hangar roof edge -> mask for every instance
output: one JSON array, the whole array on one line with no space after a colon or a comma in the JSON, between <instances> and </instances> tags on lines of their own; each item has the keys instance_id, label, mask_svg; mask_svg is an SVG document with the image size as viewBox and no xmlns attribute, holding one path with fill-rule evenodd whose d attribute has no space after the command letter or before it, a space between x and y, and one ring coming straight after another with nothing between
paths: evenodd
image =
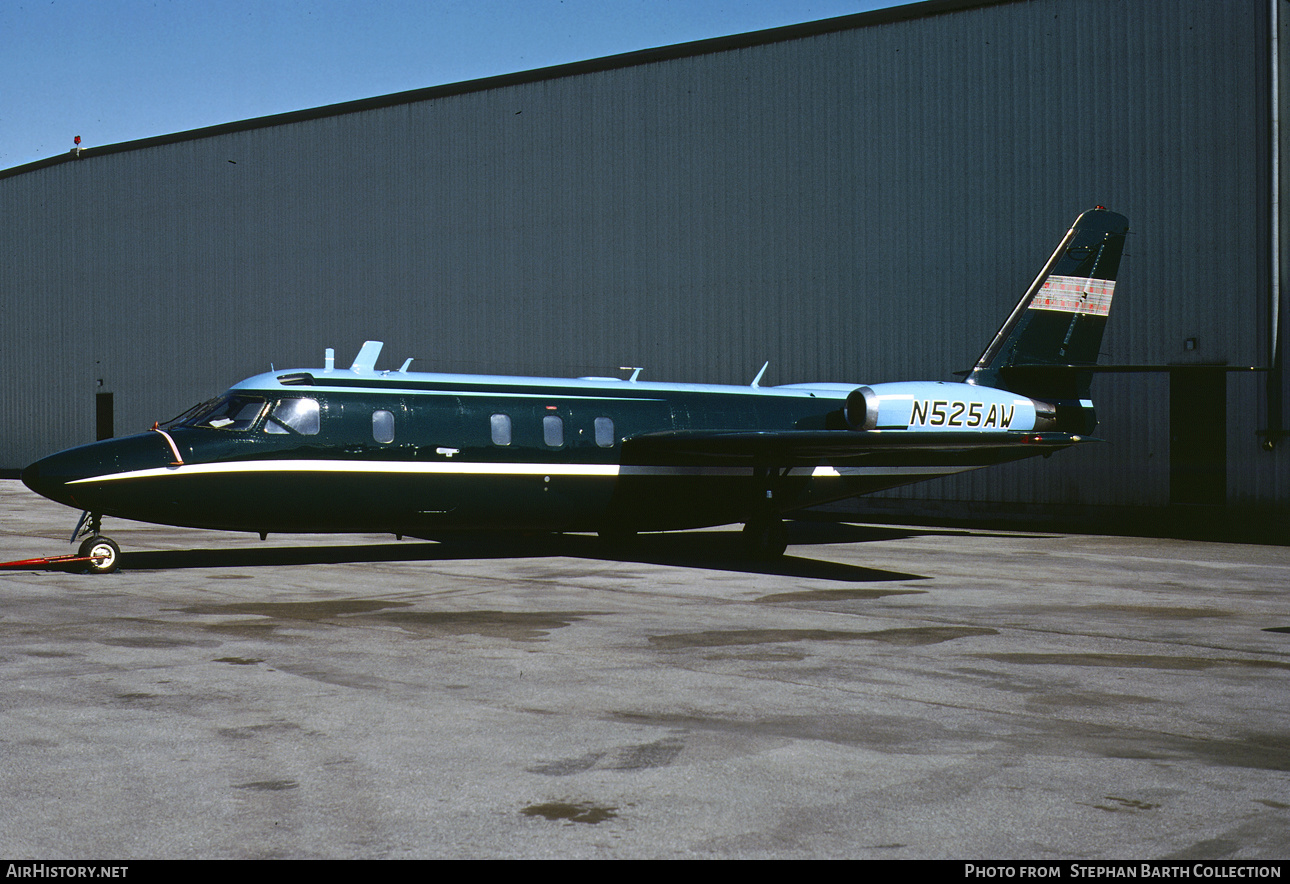
<instances>
[{"instance_id":1,"label":"hangar roof edge","mask_svg":"<svg viewBox=\"0 0 1290 884\"><path fill-rule=\"evenodd\" d=\"M751 32L653 48L461 82L439 85L287 112L118 143L63 153L0 171L0 180L70 161L222 135L235 132L275 126L517 85L642 65L800 39L840 31L930 17L970 9L1021 2L1023 0L924 0L899 6Z\"/></svg>"}]
</instances>

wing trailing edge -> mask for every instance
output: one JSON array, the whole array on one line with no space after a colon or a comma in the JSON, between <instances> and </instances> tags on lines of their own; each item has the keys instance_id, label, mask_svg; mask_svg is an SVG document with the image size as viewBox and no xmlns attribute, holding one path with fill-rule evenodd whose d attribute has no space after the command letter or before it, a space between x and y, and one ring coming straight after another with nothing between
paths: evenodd
<instances>
[{"instance_id":1,"label":"wing trailing edge","mask_svg":"<svg viewBox=\"0 0 1290 884\"><path fill-rule=\"evenodd\" d=\"M912 432L902 431L806 430L732 431L714 430L679 430L643 434L624 440L623 463L663 463L697 460L738 464L758 463L780 467L857 464L877 460L894 463L908 457L913 462L926 463L929 458L946 462L1000 462L1058 450L1093 439L1064 432Z\"/></svg>"}]
</instances>

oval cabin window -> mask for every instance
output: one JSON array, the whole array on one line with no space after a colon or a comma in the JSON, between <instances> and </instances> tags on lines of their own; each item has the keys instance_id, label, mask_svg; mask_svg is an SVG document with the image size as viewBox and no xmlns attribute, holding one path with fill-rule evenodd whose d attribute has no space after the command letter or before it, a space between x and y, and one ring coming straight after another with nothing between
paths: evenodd
<instances>
[{"instance_id":1,"label":"oval cabin window","mask_svg":"<svg viewBox=\"0 0 1290 884\"><path fill-rule=\"evenodd\" d=\"M597 417L594 421L594 433L596 445L603 448L610 448L614 446L615 442L615 433L613 419L606 417Z\"/></svg>"},{"instance_id":2,"label":"oval cabin window","mask_svg":"<svg viewBox=\"0 0 1290 884\"><path fill-rule=\"evenodd\" d=\"M491 435L491 439L494 445L505 446L511 444L511 420L509 416L505 414L493 414L490 419Z\"/></svg>"},{"instance_id":3,"label":"oval cabin window","mask_svg":"<svg viewBox=\"0 0 1290 884\"><path fill-rule=\"evenodd\" d=\"M555 448L563 446L564 442L564 437L563 420L558 416L552 415L548 415L543 418L543 434L544 442L547 446Z\"/></svg>"},{"instance_id":4,"label":"oval cabin window","mask_svg":"<svg viewBox=\"0 0 1290 884\"><path fill-rule=\"evenodd\" d=\"M373 438L379 443L385 444L393 441L395 433L393 413L385 410L379 410L372 413L372 426Z\"/></svg>"}]
</instances>

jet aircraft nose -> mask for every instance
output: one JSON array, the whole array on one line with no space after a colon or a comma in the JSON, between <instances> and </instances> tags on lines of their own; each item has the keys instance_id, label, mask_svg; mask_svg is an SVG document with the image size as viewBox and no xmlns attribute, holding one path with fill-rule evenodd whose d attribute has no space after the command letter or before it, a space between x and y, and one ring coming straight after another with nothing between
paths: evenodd
<instances>
[{"instance_id":1,"label":"jet aircraft nose","mask_svg":"<svg viewBox=\"0 0 1290 884\"><path fill-rule=\"evenodd\" d=\"M21 474L22 482L34 492L57 502L70 506L79 507L74 495L75 488L69 483L108 471L100 452L88 450L96 446L82 446L45 457L28 466Z\"/></svg>"},{"instance_id":2,"label":"jet aircraft nose","mask_svg":"<svg viewBox=\"0 0 1290 884\"><path fill-rule=\"evenodd\" d=\"M28 466L21 474L22 482L34 492L62 504L80 509L97 509L95 483L86 483L82 480L119 473L128 470L164 466L169 462L165 441L157 434L146 433L137 435L92 443L65 450L45 457Z\"/></svg>"},{"instance_id":3,"label":"jet aircraft nose","mask_svg":"<svg viewBox=\"0 0 1290 884\"><path fill-rule=\"evenodd\" d=\"M41 471L41 460L28 466L21 472L20 477L23 483L31 490L46 497L43 490L45 486Z\"/></svg>"}]
</instances>

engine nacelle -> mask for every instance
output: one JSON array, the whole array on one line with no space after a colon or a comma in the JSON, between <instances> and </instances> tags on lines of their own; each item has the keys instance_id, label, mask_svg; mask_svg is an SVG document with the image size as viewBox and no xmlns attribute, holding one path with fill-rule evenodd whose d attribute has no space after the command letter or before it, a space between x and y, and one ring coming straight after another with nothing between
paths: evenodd
<instances>
[{"instance_id":1,"label":"engine nacelle","mask_svg":"<svg viewBox=\"0 0 1290 884\"><path fill-rule=\"evenodd\" d=\"M1058 424L1056 407L1051 403L1026 397L1000 389L960 383L932 382L901 382L858 387L848 395L843 415L851 428L857 430L898 430L988 432L1025 431L1046 431L1056 429Z\"/></svg>"}]
</instances>

